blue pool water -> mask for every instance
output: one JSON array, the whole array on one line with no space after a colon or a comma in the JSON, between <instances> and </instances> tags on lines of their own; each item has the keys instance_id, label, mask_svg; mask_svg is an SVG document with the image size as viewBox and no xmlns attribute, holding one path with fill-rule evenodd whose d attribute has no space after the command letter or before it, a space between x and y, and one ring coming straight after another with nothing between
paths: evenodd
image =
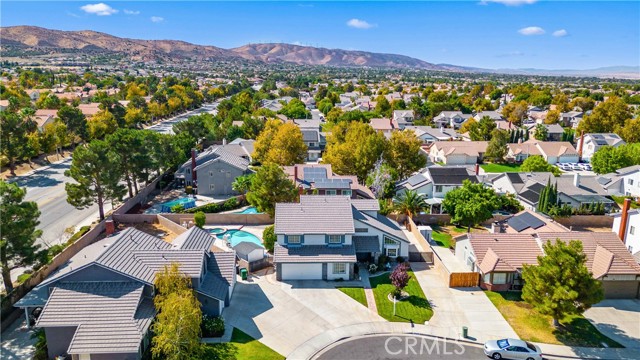
<instances>
[{"instance_id":1,"label":"blue pool water","mask_svg":"<svg viewBox=\"0 0 640 360\"><path fill-rule=\"evenodd\" d=\"M263 247L262 243L260 239L254 235L248 232L241 230L229 230L224 233L218 233L216 236L220 239L226 239L230 242L232 247L236 246L239 243L244 241L251 242Z\"/></svg>"},{"instance_id":2,"label":"blue pool water","mask_svg":"<svg viewBox=\"0 0 640 360\"><path fill-rule=\"evenodd\" d=\"M241 211L235 213L242 214L259 214L258 210L254 207L249 207Z\"/></svg>"},{"instance_id":3,"label":"blue pool water","mask_svg":"<svg viewBox=\"0 0 640 360\"><path fill-rule=\"evenodd\" d=\"M224 234L227 230L224 228L210 228L212 229L208 229L208 232L213 235Z\"/></svg>"},{"instance_id":4,"label":"blue pool water","mask_svg":"<svg viewBox=\"0 0 640 360\"><path fill-rule=\"evenodd\" d=\"M156 204L151 207L144 212L150 214L166 213L170 213L173 206L181 204L185 209L196 207L195 199L188 197L184 197L160 204Z\"/></svg>"}]
</instances>

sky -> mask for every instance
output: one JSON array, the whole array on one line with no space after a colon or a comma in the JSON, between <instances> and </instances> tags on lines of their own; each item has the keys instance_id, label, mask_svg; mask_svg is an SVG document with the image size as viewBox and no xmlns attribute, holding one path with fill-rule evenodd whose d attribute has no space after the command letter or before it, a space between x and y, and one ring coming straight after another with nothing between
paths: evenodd
<instances>
[{"instance_id":1,"label":"sky","mask_svg":"<svg viewBox=\"0 0 640 360\"><path fill-rule=\"evenodd\" d=\"M331 48L400 54L430 62L487 68L587 69L619 65L640 66L640 1L566 1L508 0L373 2L242 1L226 2L202 1L189 2L159 1L130 2L126 1L3 1L0 6L2 26L31 25L62 30L95 30L116 36L141 39L168 39L227 48L237 47L248 43L281 42Z\"/></svg>"}]
</instances>

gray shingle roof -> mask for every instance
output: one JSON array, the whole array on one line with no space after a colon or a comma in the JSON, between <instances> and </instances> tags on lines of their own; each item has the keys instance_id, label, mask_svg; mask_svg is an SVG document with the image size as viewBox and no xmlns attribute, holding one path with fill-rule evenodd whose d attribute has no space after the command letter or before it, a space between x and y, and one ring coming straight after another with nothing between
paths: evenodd
<instances>
[{"instance_id":1,"label":"gray shingle roof","mask_svg":"<svg viewBox=\"0 0 640 360\"><path fill-rule=\"evenodd\" d=\"M306 196L300 196L300 203L277 203L275 211L275 234L341 234L354 233L354 224L353 222L351 200L348 196L330 196L312 195Z\"/></svg>"},{"instance_id":2,"label":"gray shingle roof","mask_svg":"<svg viewBox=\"0 0 640 360\"><path fill-rule=\"evenodd\" d=\"M210 273L220 277L226 280L231 283L233 278L235 274L235 252L216 252L211 254L207 264L207 268Z\"/></svg>"},{"instance_id":3,"label":"gray shingle roof","mask_svg":"<svg viewBox=\"0 0 640 360\"><path fill-rule=\"evenodd\" d=\"M276 244L274 248L274 263L313 263L336 262L356 262L355 249L354 245L346 245L334 247L330 247L325 245L308 245L297 247L284 247L278 244Z\"/></svg>"},{"instance_id":4,"label":"gray shingle roof","mask_svg":"<svg viewBox=\"0 0 640 360\"><path fill-rule=\"evenodd\" d=\"M247 241L243 241L234 246L233 248L238 256L238 257L242 258L246 260L248 254L257 249L265 250L264 249L264 248L252 242Z\"/></svg>"},{"instance_id":5,"label":"gray shingle roof","mask_svg":"<svg viewBox=\"0 0 640 360\"><path fill-rule=\"evenodd\" d=\"M215 240L210 233L196 226L194 226L174 239L171 243L176 247L185 250L209 250L213 244Z\"/></svg>"},{"instance_id":6,"label":"gray shingle roof","mask_svg":"<svg viewBox=\"0 0 640 360\"><path fill-rule=\"evenodd\" d=\"M217 147L213 152L215 157L203 163L196 166L196 171L201 169L205 167L209 164L214 162L219 161L226 163L239 169L244 171L248 168L249 162L245 159L234 154L228 151L221 147Z\"/></svg>"},{"instance_id":7,"label":"gray shingle roof","mask_svg":"<svg viewBox=\"0 0 640 360\"><path fill-rule=\"evenodd\" d=\"M225 280L209 272L203 279L203 283L197 291L199 293L206 295L206 296L224 301L228 293L230 284Z\"/></svg>"},{"instance_id":8,"label":"gray shingle roof","mask_svg":"<svg viewBox=\"0 0 640 360\"><path fill-rule=\"evenodd\" d=\"M375 228L381 231L386 235L388 235L405 242L409 242L406 236L400 227L398 223L390 219L385 216L379 214L375 217L369 215L358 211L353 211L353 215L354 219L362 223Z\"/></svg>"},{"instance_id":9,"label":"gray shingle roof","mask_svg":"<svg viewBox=\"0 0 640 360\"><path fill-rule=\"evenodd\" d=\"M142 339L155 315L155 311L150 300L142 301L143 285L135 282L63 282L53 289L51 295L40 316L36 325L38 327L78 326L69 347L68 352L72 354L87 353L137 353Z\"/></svg>"},{"instance_id":10,"label":"gray shingle roof","mask_svg":"<svg viewBox=\"0 0 640 360\"><path fill-rule=\"evenodd\" d=\"M352 199L351 202L354 207L358 210L363 211L379 211L380 209L380 205L377 199Z\"/></svg>"},{"instance_id":11,"label":"gray shingle roof","mask_svg":"<svg viewBox=\"0 0 640 360\"><path fill-rule=\"evenodd\" d=\"M353 236L352 240L354 244L356 252L381 252L380 245L380 241L378 236Z\"/></svg>"}]
</instances>

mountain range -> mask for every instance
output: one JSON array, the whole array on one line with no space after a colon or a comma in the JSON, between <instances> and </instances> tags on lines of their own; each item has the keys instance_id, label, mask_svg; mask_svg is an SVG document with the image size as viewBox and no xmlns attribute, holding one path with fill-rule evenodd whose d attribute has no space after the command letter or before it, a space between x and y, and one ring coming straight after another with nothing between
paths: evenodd
<instances>
[{"instance_id":1,"label":"mountain range","mask_svg":"<svg viewBox=\"0 0 640 360\"><path fill-rule=\"evenodd\" d=\"M0 39L3 47L14 46L22 48L54 51L71 50L95 53L117 53L124 54L134 61L195 59L208 61L241 59L269 63L292 63L300 65L321 65L341 67L359 66L393 68L402 68L460 72L478 72L535 75L553 75L640 78L640 66L622 66L584 70L502 69L484 69L445 64L434 64L404 55L376 53L361 51L322 48L279 43L248 44L240 47L229 49L205 45L198 45L176 40L145 40L122 38L99 32L89 30L77 31L63 31L31 26L0 27Z\"/></svg>"}]
</instances>

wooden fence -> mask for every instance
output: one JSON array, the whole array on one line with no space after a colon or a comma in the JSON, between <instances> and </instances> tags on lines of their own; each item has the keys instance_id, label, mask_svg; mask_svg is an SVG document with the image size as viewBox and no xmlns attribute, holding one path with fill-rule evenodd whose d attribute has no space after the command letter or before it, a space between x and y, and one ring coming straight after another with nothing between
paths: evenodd
<instances>
[{"instance_id":1,"label":"wooden fence","mask_svg":"<svg viewBox=\"0 0 640 360\"><path fill-rule=\"evenodd\" d=\"M457 273L454 272L449 275L449 288L462 287L474 287L479 285L479 275L481 274L475 272Z\"/></svg>"}]
</instances>

